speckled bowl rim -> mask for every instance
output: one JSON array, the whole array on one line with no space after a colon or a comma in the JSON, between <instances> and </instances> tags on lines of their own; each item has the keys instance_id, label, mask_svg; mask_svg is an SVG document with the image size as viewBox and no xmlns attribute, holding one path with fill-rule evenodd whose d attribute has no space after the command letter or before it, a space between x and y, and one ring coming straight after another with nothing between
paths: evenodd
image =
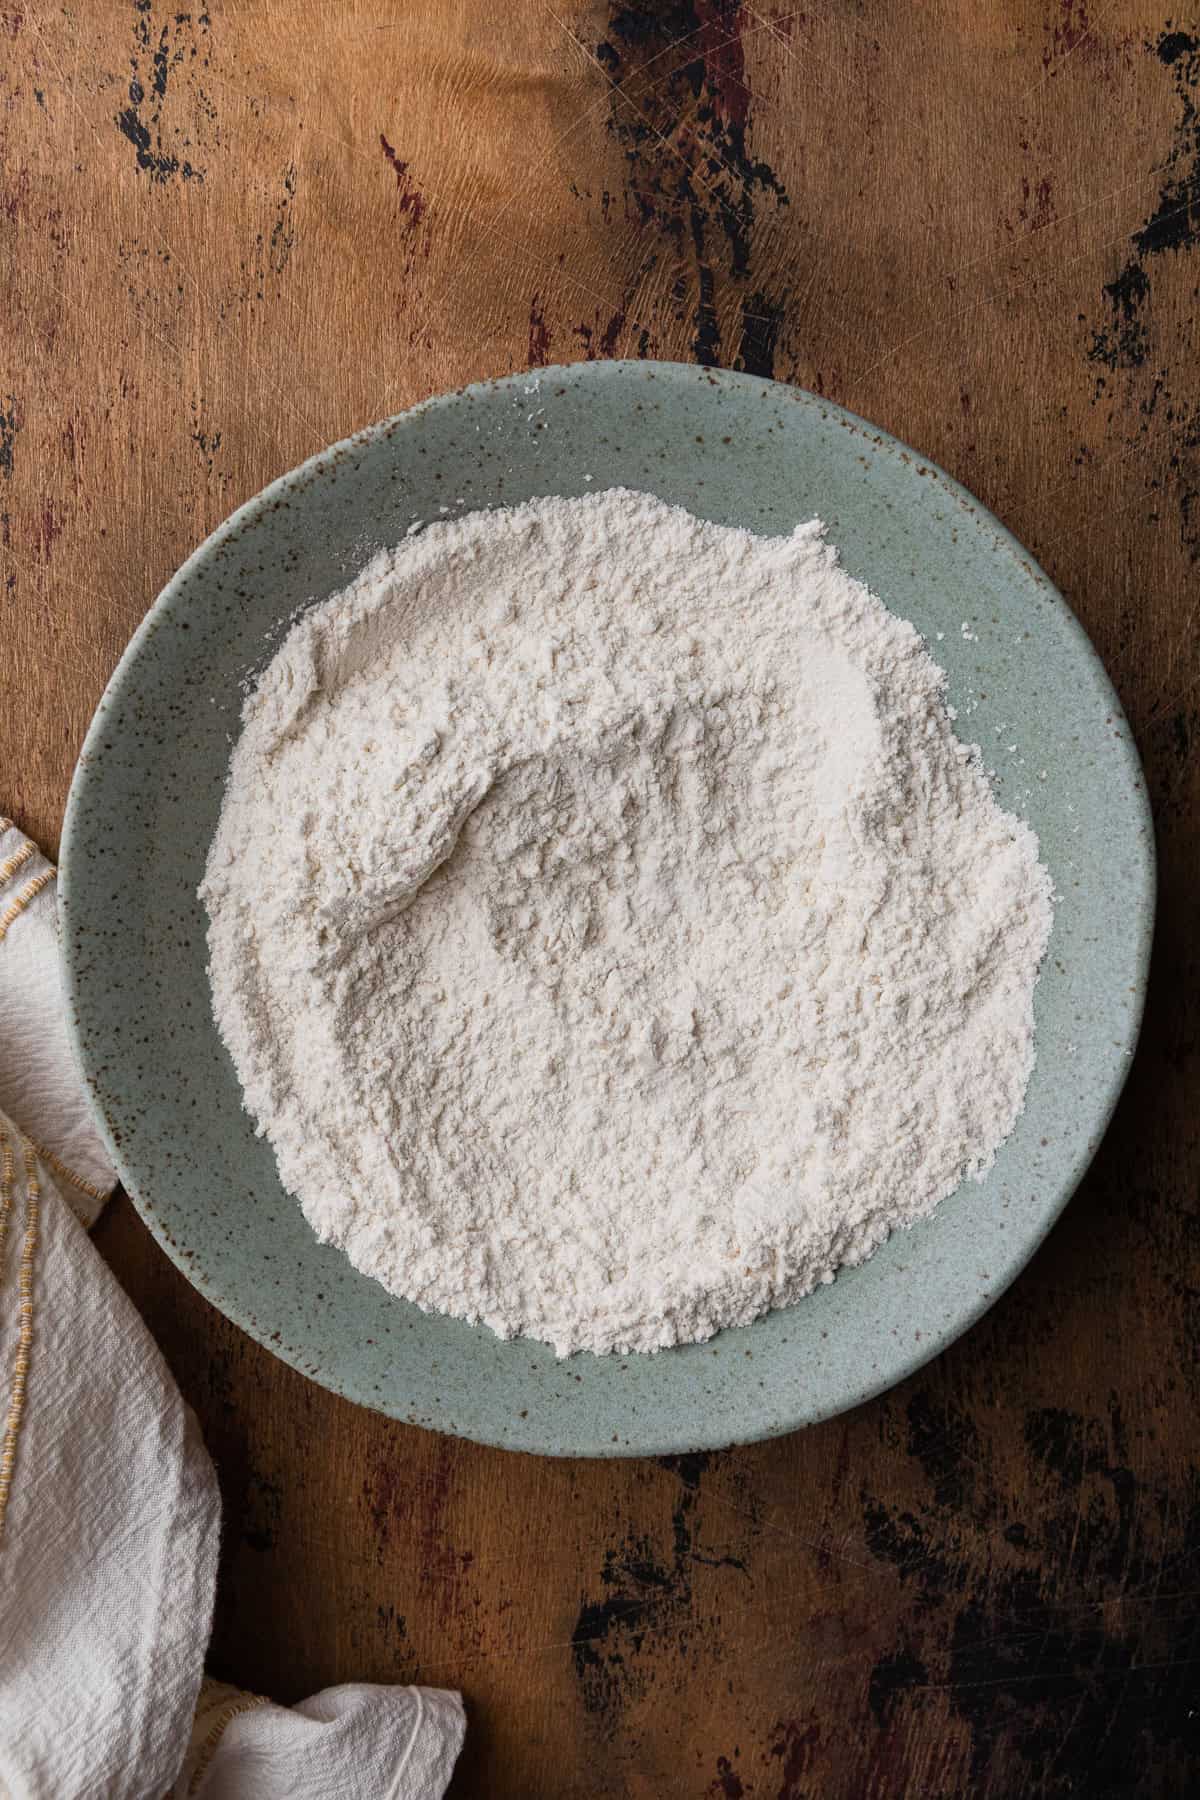
<instances>
[{"instance_id":1,"label":"speckled bowl rim","mask_svg":"<svg viewBox=\"0 0 1200 1800\"><path fill-rule=\"evenodd\" d=\"M73 1045L91 1111L125 1189L157 1242L200 1293L273 1354L332 1391L391 1417L499 1447L552 1455L599 1457L670 1454L766 1440L840 1414L892 1388L935 1358L987 1312L1028 1264L1072 1197L1095 1155L1128 1076L1140 1032L1153 936L1157 878L1153 822L1138 751L1102 660L1075 614L1030 553L971 492L930 459L871 422L814 393L751 376L678 362L616 361L541 366L439 394L359 430L309 457L242 504L197 547L162 589L121 656L89 726L72 781L62 833L59 888L64 980ZM211 555L297 489L303 489L358 450L430 412L496 392L515 392L532 381L622 381L634 374L689 381L732 382L773 390L866 438L872 450L911 461L981 528L989 532L1054 605L1092 675L1111 697L1111 717L1123 728L1122 771L1141 808L1139 888L1130 924L1134 937L1134 1002L1105 1087L1096 1093L1087 1146L1072 1162L1025 1231L1014 1238L1007 1262L991 1271L986 1289L965 1290L954 1319L922 1336L919 1348L895 1348L885 1369L844 1385L835 1399L708 1440L692 1431L682 1435L662 1418L656 1430L638 1430L637 1439L572 1433L570 1442L545 1441L534 1422L525 1432L462 1427L449 1417L412 1414L313 1365L302 1343L289 1345L209 1280L194 1250L177 1242L139 1179L136 1128L115 1133L99 1092L100 1047L80 1028L87 997L80 975L80 942L72 909L82 824L101 780L104 757L101 744L109 715L136 684L139 659L149 638ZM532 1340L518 1340L549 1358L544 1346ZM724 1332L714 1343L740 1334Z\"/></svg>"}]
</instances>

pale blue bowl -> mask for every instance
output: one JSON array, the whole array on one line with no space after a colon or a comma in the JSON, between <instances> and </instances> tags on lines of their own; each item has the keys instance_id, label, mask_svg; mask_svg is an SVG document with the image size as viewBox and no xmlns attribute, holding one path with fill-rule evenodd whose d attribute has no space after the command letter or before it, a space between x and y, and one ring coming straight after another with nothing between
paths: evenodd
<instances>
[{"instance_id":1,"label":"pale blue bowl","mask_svg":"<svg viewBox=\"0 0 1200 1800\"><path fill-rule=\"evenodd\" d=\"M597 1455L680 1451L775 1435L848 1408L905 1376L972 1324L1022 1268L1063 1207L1095 1152L1129 1068L1142 1010L1155 893L1152 830L1139 761L1116 696L1080 625L1029 556L964 489L887 435L813 395L741 375L667 364L619 362L546 369L445 395L330 449L274 483L215 532L168 584L125 653L92 723L71 789L62 854L61 898L66 975L79 1060L122 1178L154 1235L204 1295L269 1348L329 1388L400 1419L527 1451ZM545 495L577 495L617 484L647 490L709 519L778 534L819 513L849 568L933 640L965 733L995 756L1002 800L1034 826L1060 898L1036 1005L1038 1058L1025 1112L983 1185L969 1183L933 1216L795 1307L700 1345L644 1356L557 1359L541 1343L509 1341L394 1299L314 1236L241 1107L238 1081L211 1019L198 885L219 809L245 676L265 663L295 607L343 588L379 545L397 541L415 519Z\"/></svg>"}]
</instances>

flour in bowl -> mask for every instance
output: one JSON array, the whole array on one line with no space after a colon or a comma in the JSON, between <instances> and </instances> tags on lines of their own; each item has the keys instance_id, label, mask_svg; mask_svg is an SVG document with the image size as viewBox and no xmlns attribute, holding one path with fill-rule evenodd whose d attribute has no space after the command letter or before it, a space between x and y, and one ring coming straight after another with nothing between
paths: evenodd
<instances>
[{"instance_id":1,"label":"flour in bowl","mask_svg":"<svg viewBox=\"0 0 1200 1800\"><path fill-rule=\"evenodd\" d=\"M250 695L204 880L215 1016L255 1120L317 1233L391 1290L424 1306L573 1351L646 1351L699 1339L798 1299L988 1168L1019 1114L1033 1061L1033 991L1051 925L1051 884L1030 829L997 803L978 754L955 737L941 673L916 632L842 569L816 521L774 539L709 524L640 493L616 490L439 522L375 558L349 587L299 619Z\"/></svg>"}]
</instances>

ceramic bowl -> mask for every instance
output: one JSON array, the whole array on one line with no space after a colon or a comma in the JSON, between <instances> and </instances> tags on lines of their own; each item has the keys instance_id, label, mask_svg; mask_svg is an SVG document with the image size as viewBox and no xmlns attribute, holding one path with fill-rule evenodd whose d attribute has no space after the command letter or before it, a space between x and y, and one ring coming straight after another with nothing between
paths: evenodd
<instances>
[{"instance_id":1,"label":"ceramic bowl","mask_svg":"<svg viewBox=\"0 0 1200 1800\"><path fill-rule=\"evenodd\" d=\"M817 396L743 375L667 364L615 362L542 369L437 398L323 452L243 506L197 550L166 587L127 649L92 722L71 791L62 858L61 900L66 975L79 1060L122 1179L159 1242L207 1298L279 1356L337 1392L405 1421L529 1451L591 1455L674 1452L778 1434L852 1406L911 1372L973 1323L1022 1268L1069 1198L1097 1147L1130 1064L1140 1019L1153 916L1153 839L1140 765L1115 693L1077 620L1025 551L967 492L917 453ZM1059 895L1052 939L1036 998L1037 1061L1024 1113L983 1184L971 1182L919 1225L796 1306L698 1345L650 1355L557 1358L537 1341L510 1340L395 1299L315 1238L241 1106L238 1083L211 1016L198 885L217 818L245 680L268 660L295 608L342 589L380 545L397 541L417 519L547 495L578 495L618 484L649 491L711 520L776 534L819 514L849 569L926 635L947 672L963 735L988 747L1002 801L1034 826Z\"/></svg>"}]
</instances>

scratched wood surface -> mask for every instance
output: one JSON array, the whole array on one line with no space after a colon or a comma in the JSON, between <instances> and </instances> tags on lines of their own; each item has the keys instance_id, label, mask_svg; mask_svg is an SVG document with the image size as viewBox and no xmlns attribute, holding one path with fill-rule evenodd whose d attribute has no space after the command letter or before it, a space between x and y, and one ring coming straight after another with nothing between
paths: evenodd
<instances>
[{"instance_id":1,"label":"scratched wood surface","mask_svg":"<svg viewBox=\"0 0 1200 1800\"><path fill-rule=\"evenodd\" d=\"M80 736L122 647L166 576L231 508L318 447L434 391L532 363L640 354L731 364L817 389L908 439L972 487L1032 549L1071 599L1112 670L1147 763L1159 828L1163 896L1147 1034L1127 1093L1095 1168L1030 1271L963 1342L893 1393L817 1430L721 1455L595 1465L518 1458L391 1424L312 1387L244 1337L191 1292L118 1199L97 1239L161 1342L217 1459L227 1509L213 1672L287 1700L350 1677L457 1684L467 1696L471 1733L454 1794L512 1797L1068 1796L1197 1792L1200 1547L1195 919L1200 515L1200 22L1145 0L963 0L581 4L579 0L414 0L408 3L0 3L0 804L53 850Z\"/></svg>"}]
</instances>

